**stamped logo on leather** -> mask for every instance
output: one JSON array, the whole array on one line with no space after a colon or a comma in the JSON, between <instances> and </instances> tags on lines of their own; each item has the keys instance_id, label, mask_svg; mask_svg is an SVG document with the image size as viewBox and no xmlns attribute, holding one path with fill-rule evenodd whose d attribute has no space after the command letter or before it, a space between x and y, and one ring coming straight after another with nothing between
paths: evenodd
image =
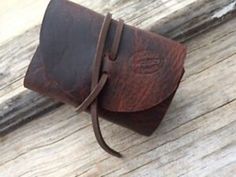
<instances>
[{"instance_id":1,"label":"stamped logo on leather","mask_svg":"<svg viewBox=\"0 0 236 177\"><path fill-rule=\"evenodd\" d=\"M134 72L140 74L151 74L156 72L159 70L161 63L162 65L162 60L161 56L157 53L150 52L146 51L142 51L134 54L131 58L131 67Z\"/></svg>"}]
</instances>

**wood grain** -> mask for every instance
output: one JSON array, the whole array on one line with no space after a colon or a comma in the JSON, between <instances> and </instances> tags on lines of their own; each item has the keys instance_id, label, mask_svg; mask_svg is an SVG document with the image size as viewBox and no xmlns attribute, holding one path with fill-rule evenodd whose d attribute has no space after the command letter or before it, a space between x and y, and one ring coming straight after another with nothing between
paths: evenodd
<instances>
[{"instance_id":1,"label":"wood grain","mask_svg":"<svg viewBox=\"0 0 236 177\"><path fill-rule=\"evenodd\" d=\"M200 0L183 1L179 2L172 0L167 2L163 1L140 1L136 0L124 1L109 1L109 3L102 1L81 1L75 0L86 6L103 13L110 11L113 13L115 18L123 18L127 23L162 34L181 41L185 41L193 36L229 19L235 16L235 2L231 0L218 1ZM4 134L10 130L15 128L27 121L35 118L51 109L60 105L58 102L54 102L47 98L41 96L23 88L23 79L26 69L38 43L39 26L36 26L23 34L0 46L0 129L0 133ZM196 68L196 66L200 72L202 64L196 65L192 63L192 68ZM207 64L214 64L214 61L203 61ZM189 72L189 76L195 73ZM226 13L219 13L223 11ZM39 16L37 20L41 18Z\"/></svg>"},{"instance_id":2,"label":"wood grain","mask_svg":"<svg viewBox=\"0 0 236 177\"><path fill-rule=\"evenodd\" d=\"M150 137L146 138L109 122L101 119L101 128L106 140L126 156L122 159L118 159L107 154L98 145L93 134L89 115L85 113L77 115L70 106L65 105L48 113L18 129L0 138L0 168L1 176L12 177L19 176L23 177L40 176L65 176L69 177L80 176L113 176L144 176L175 177L179 176L186 177L210 177L221 176L234 177L236 172L236 90L236 55L235 51L236 45L235 41L236 35L236 18L226 23L186 42L189 51L186 64L186 74L167 114L158 130Z\"/></svg>"}]
</instances>

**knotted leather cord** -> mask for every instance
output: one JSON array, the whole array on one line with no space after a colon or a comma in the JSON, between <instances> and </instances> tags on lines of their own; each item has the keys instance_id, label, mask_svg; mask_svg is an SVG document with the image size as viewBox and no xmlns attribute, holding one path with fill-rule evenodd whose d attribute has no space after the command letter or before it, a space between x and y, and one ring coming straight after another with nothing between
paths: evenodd
<instances>
[{"instance_id":1,"label":"knotted leather cord","mask_svg":"<svg viewBox=\"0 0 236 177\"><path fill-rule=\"evenodd\" d=\"M76 111L80 112L86 110L90 104L90 111L92 119L93 128L95 135L96 138L100 146L107 152L117 157L122 157L122 155L109 147L104 140L102 136L99 124L97 109L98 105L97 104L97 97L102 90L106 83L108 78L108 75L104 72L99 80L99 78L100 70L102 62L103 55L105 42L111 21L111 15L109 12L104 19L101 30L99 36L95 55L95 59L93 64L91 88L91 91L89 95L76 109ZM110 52L109 59L114 60L115 60L119 46L120 41L123 28L123 21L119 20L116 31L111 51Z\"/></svg>"}]
</instances>

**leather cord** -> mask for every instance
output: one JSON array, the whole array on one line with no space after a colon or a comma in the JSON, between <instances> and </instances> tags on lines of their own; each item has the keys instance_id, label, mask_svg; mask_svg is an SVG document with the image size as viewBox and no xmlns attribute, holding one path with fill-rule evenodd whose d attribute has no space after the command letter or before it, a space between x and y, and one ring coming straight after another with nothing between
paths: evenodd
<instances>
[{"instance_id":1,"label":"leather cord","mask_svg":"<svg viewBox=\"0 0 236 177\"><path fill-rule=\"evenodd\" d=\"M111 51L110 58L111 60L115 60L116 58L116 57L118 50L121 38L123 28L124 24L123 20L120 19L118 23L117 30L116 28L116 33L114 39L114 40Z\"/></svg>"},{"instance_id":2,"label":"leather cord","mask_svg":"<svg viewBox=\"0 0 236 177\"><path fill-rule=\"evenodd\" d=\"M105 85L108 78L108 75L107 74L103 74L100 80L99 81L99 82L90 93L88 97L77 107L76 106L75 112L76 110L79 114L80 113L88 108L91 104L97 97L102 90L104 86Z\"/></svg>"},{"instance_id":3,"label":"leather cord","mask_svg":"<svg viewBox=\"0 0 236 177\"><path fill-rule=\"evenodd\" d=\"M93 131L94 129L95 136L100 146L108 153L117 157L122 157L122 155L118 152L112 149L107 145L102 136L99 123L98 116L98 103L97 98L99 94L102 90L106 83L108 79L108 75L106 73L102 73L101 79L100 76L100 70L102 62L104 50L105 43L109 28L112 19L110 13L108 13L105 17L102 26L98 39L97 45L94 62L92 68L92 79L90 93L88 97L76 108L76 111L81 112L88 108L90 105L90 111L92 119ZM123 28L123 21L119 20L116 31L114 39L111 50L109 55L109 59L114 60L116 59L116 57L118 50L122 32Z\"/></svg>"}]
</instances>

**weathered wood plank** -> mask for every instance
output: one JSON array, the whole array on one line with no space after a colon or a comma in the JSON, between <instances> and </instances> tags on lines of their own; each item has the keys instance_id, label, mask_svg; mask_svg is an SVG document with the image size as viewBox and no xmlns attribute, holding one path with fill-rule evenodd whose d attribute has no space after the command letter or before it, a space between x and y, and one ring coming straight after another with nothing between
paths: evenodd
<instances>
[{"instance_id":1,"label":"weathered wood plank","mask_svg":"<svg viewBox=\"0 0 236 177\"><path fill-rule=\"evenodd\" d=\"M220 24L230 17L235 16L236 0L226 1L213 1L207 0L209 1L199 0L201 1L196 1L192 4L187 6L182 10L174 13L168 16L169 20L154 26L153 24L148 28L150 31L157 32L164 34L169 37L173 38L180 41L184 41L205 31L211 28ZM159 28L165 24L165 28Z\"/></svg>"},{"instance_id":2,"label":"weathered wood plank","mask_svg":"<svg viewBox=\"0 0 236 177\"><path fill-rule=\"evenodd\" d=\"M92 8L101 12L111 11L114 15L115 18L123 18L127 23L156 32L158 31L164 35L183 41L221 22L234 16L235 14L235 1L230 0L218 1L210 1L206 0L177 2L173 0L168 2L150 1L142 1L132 0L119 3L118 2L103 4L105 2L95 3L91 3L91 1L81 2L88 6L92 4ZM34 93L23 88L22 81L25 71L38 42L38 35L39 27L35 27L22 35L5 44L0 47L0 66L1 72L0 76L1 81L0 86L0 133L3 133L10 128L12 129L28 119L31 120L46 110L52 110L49 108L57 107L60 103L48 101L51 99L42 97ZM202 57L200 62L193 60L189 63L195 65L189 69L197 67L199 68L194 72L200 72L203 58ZM214 60L212 61L206 61L208 65L213 64L219 60ZM184 77L194 74L192 71ZM197 62L200 64L190 63L192 62ZM33 105L29 107L25 105ZM21 111L23 107L25 111ZM218 59L221 60L220 56Z\"/></svg>"},{"instance_id":3,"label":"weathered wood plank","mask_svg":"<svg viewBox=\"0 0 236 177\"><path fill-rule=\"evenodd\" d=\"M0 138L0 170L2 176L19 176L23 177L40 176L87 176L136 176L150 176L169 177L182 176L187 177L220 176L235 177L236 163L236 84L236 53L232 53L236 46L235 40L236 36L236 18L224 24L185 43L189 49L186 65L186 77L182 82L169 111L158 130L150 137L146 138L107 121L101 119L101 127L106 140L115 148L124 154L124 159L118 159L107 154L98 145L93 134L89 114L76 115L70 106L64 105L48 114L46 114L9 134Z\"/></svg>"}]
</instances>

